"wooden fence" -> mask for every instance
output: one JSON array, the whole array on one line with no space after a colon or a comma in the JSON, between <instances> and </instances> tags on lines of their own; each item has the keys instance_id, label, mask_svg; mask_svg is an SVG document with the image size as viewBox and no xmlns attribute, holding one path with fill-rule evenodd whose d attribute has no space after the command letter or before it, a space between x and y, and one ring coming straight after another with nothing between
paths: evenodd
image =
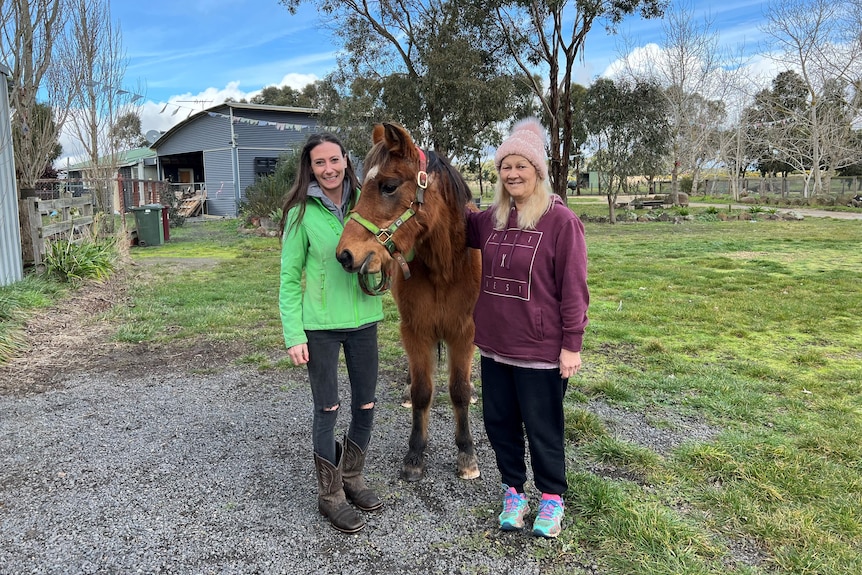
<instances>
[{"instance_id":1,"label":"wooden fence","mask_svg":"<svg viewBox=\"0 0 862 575\"><path fill-rule=\"evenodd\" d=\"M64 239L78 241L92 232L93 214L92 196L86 193L76 198L69 193L64 193L59 199L46 200L36 197L30 197L19 200L19 219L21 230L22 252L24 263L39 266L43 265L48 243L53 240Z\"/></svg>"}]
</instances>

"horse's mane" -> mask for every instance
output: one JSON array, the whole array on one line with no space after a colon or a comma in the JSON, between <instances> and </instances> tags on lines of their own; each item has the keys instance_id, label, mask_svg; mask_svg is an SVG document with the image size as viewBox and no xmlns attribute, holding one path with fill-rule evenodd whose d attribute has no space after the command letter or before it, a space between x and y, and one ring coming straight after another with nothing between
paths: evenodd
<instances>
[{"instance_id":1,"label":"horse's mane","mask_svg":"<svg viewBox=\"0 0 862 575\"><path fill-rule=\"evenodd\" d=\"M428 171L435 173L443 173L453 184L451 188L455 196L449 200L457 206L461 208L472 200L472 193L467 184L459 172L454 168L446 157L440 155L433 151L427 151L426 156L428 160Z\"/></svg>"}]
</instances>

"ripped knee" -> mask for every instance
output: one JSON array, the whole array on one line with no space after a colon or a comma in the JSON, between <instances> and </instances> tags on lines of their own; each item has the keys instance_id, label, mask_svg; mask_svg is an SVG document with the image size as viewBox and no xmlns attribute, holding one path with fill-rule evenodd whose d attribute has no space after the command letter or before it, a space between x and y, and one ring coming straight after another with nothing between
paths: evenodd
<instances>
[{"instance_id":1,"label":"ripped knee","mask_svg":"<svg viewBox=\"0 0 862 575\"><path fill-rule=\"evenodd\" d=\"M337 411L340 407L340 403L337 403L337 404L323 408L322 411L327 412L333 412Z\"/></svg>"},{"instance_id":2,"label":"ripped knee","mask_svg":"<svg viewBox=\"0 0 862 575\"><path fill-rule=\"evenodd\" d=\"M359 406L359 409L364 410L369 410L374 408L375 406L375 402L370 402L366 404L364 404Z\"/></svg>"}]
</instances>

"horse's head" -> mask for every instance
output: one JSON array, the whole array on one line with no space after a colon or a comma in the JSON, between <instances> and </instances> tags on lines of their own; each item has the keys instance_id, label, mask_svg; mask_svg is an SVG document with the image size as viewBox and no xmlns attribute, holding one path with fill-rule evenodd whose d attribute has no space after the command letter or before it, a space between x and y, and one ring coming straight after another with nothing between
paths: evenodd
<instances>
[{"instance_id":1,"label":"horse's head","mask_svg":"<svg viewBox=\"0 0 862 575\"><path fill-rule=\"evenodd\" d=\"M367 155L364 163L365 175L359 200L348 218L336 250L336 257L346 271L364 274L388 274L395 260L400 264L405 276L409 276L404 256L412 251L423 226L415 216L424 201L425 188L428 184L424 152L417 148L409 134L403 127L392 123L375 125L372 137L373 146Z\"/></svg>"}]
</instances>

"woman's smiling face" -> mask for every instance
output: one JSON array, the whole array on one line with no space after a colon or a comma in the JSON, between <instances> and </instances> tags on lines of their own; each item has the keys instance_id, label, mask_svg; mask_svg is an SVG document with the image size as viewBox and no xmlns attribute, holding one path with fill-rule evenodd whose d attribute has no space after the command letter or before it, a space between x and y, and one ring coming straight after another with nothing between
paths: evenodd
<instances>
[{"instance_id":1,"label":"woman's smiling face","mask_svg":"<svg viewBox=\"0 0 862 575\"><path fill-rule=\"evenodd\" d=\"M535 191L538 178L537 170L527 158L516 154L511 154L502 160L499 171L502 182L506 190L517 205L528 199Z\"/></svg>"},{"instance_id":2,"label":"woman's smiling face","mask_svg":"<svg viewBox=\"0 0 862 575\"><path fill-rule=\"evenodd\" d=\"M341 194L347 163L341 149L337 144L330 142L322 142L310 151L311 166L316 180L322 191Z\"/></svg>"}]
</instances>

